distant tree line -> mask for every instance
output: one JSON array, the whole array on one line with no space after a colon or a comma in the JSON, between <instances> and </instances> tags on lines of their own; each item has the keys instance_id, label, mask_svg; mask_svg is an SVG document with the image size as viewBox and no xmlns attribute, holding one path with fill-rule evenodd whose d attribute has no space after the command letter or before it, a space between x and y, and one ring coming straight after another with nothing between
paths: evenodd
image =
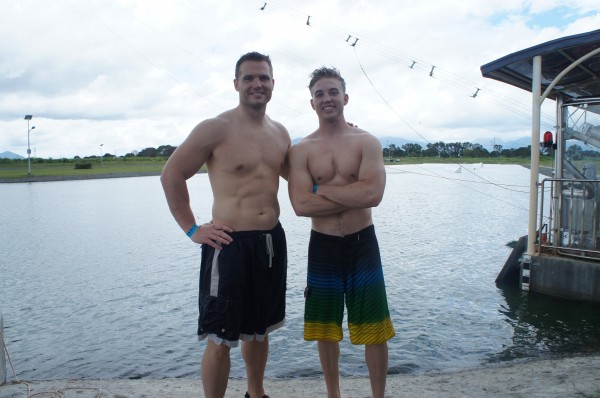
<instances>
[{"instance_id":1,"label":"distant tree line","mask_svg":"<svg viewBox=\"0 0 600 398\"><path fill-rule=\"evenodd\" d=\"M517 158L529 158L531 155L531 146L507 149L503 149L501 145L495 145L489 150L480 144L467 142L462 143L458 142L450 143L445 143L441 141L434 143L428 143L424 149L420 144L412 143L403 144L399 147L391 143L387 148L383 148L383 154L384 158L389 159L407 157L429 157L452 158L468 157L471 158L492 158L496 157ZM600 158L600 152L593 150L585 150L577 144L569 145L565 153L570 160L580 160L584 158ZM549 154L547 149L541 148L543 154Z\"/></svg>"},{"instance_id":2,"label":"distant tree line","mask_svg":"<svg viewBox=\"0 0 600 398\"><path fill-rule=\"evenodd\" d=\"M593 158L600 158L600 154L598 151L590 150L585 150L580 146L575 144L570 146L566 149L565 153L568 159L573 161L578 160Z\"/></svg>"},{"instance_id":3,"label":"distant tree line","mask_svg":"<svg viewBox=\"0 0 600 398\"><path fill-rule=\"evenodd\" d=\"M521 157L526 158L531 156L531 146L514 149L503 149L501 145L493 145L491 152L482 145L477 143L463 142L464 143L457 142L447 143L440 141L435 143L428 143L425 148L416 143L410 143L404 144L399 147L394 144L390 144L387 148L383 148L383 154L384 158L422 157L458 158L462 157L477 158L500 157Z\"/></svg>"},{"instance_id":4,"label":"distant tree line","mask_svg":"<svg viewBox=\"0 0 600 398\"><path fill-rule=\"evenodd\" d=\"M143 149L139 151L135 150L126 154L119 158L123 159L144 158L167 158L175 151L176 147L169 145L162 145L157 148L149 147ZM89 156L75 156L71 159L65 158L56 159L50 158L45 159L38 157L32 157L31 160L34 163L71 163L81 161L81 160L100 159L99 155L93 155ZM5 164L27 162L26 158L13 159L7 158L0 158L0 164ZM106 160L117 158L116 154L104 153L101 157Z\"/></svg>"},{"instance_id":5,"label":"distant tree line","mask_svg":"<svg viewBox=\"0 0 600 398\"><path fill-rule=\"evenodd\" d=\"M124 155L125 158L132 158L136 157L143 158L151 158L162 157L166 158L170 157L177 147L169 145L162 145L157 148L151 147L145 148L139 151L135 150ZM116 156L110 153L106 153L101 156L104 158L115 158ZM83 159L89 159L98 158L98 156L87 156ZM74 159L79 159L78 155Z\"/></svg>"},{"instance_id":6,"label":"distant tree line","mask_svg":"<svg viewBox=\"0 0 600 398\"><path fill-rule=\"evenodd\" d=\"M513 158L529 158L531 155L531 146L517 148L503 149L502 145L493 145L490 151L481 144L467 142L461 143L459 142L447 143L441 141L434 143L428 143L424 149L420 144L414 143L410 143L404 144L399 147L391 143L387 148L383 148L383 154L384 158L416 157L430 157L453 158L465 157L476 158L502 157ZM150 147L137 151L125 154L125 157L163 157L167 158L174 152L177 147L169 145L162 145L157 148ZM570 145L566 151L566 156L573 160L578 160L584 157L600 157L600 153L592 150L585 150L578 145ZM113 156L107 154L103 156Z\"/></svg>"},{"instance_id":7,"label":"distant tree line","mask_svg":"<svg viewBox=\"0 0 600 398\"><path fill-rule=\"evenodd\" d=\"M383 148L383 158L388 159L394 159L408 157L471 158L492 158L497 157L518 158L529 158L531 154L531 146L507 149L503 149L501 145L493 145L490 150L477 143L463 142L445 143L440 141L435 143L428 143L425 148L416 143L407 143L400 146L393 144ZM156 148L148 147L138 151L133 151L125 154L124 158L169 158L177 147L169 145L162 145ZM600 153L593 150L584 150L580 145L569 145L565 153L570 160L580 160L584 158L600 158ZM24 159L0 159L0 163L20 162ZM82 159L98 159L98 156L73 157L75 161ZM42 163L46 161L53 161L52 159L34 158L34 162ZM114 154L106 153L101 156L105 159L116 158ZM71 162L71 160L65 158L54 161L61 162ZM542 149L542 153L548 153Z\"/></svg>"},{"instance_id":8,"label":"distant tree line","mask_svg":"<svg viewBox=\"0 0 600 398\"><path fill-rule=\"evenodd\" d=\"M138 156L141 157L170 157L177 147L169 145L162 145L157 148L148 147L138 152L134 153L129 153L124 156L128 157Z\"/></svg>"}]
</instances>

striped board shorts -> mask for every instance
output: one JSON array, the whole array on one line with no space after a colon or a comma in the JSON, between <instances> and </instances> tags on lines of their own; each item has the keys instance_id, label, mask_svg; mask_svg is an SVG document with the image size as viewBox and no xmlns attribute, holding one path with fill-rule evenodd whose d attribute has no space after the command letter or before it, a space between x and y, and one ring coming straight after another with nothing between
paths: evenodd
<instances>
[{"instance_id":1,"label":"striped board shorts","mask_svg":"<svg viewBox=\"0 0 600 398\"><path fill-rule=\"evenodd\" d=\"M323 234L312 230L309 244L308 261L308 278L305 296L304 339L308 341L322 340L341 341L343 337L342 328L345 300L348 314L348 327L352 344L381 344L392 338L395 334L389 312L379 248L373 224L361 231L342 237Z\"/></svg>"}]
</instances>

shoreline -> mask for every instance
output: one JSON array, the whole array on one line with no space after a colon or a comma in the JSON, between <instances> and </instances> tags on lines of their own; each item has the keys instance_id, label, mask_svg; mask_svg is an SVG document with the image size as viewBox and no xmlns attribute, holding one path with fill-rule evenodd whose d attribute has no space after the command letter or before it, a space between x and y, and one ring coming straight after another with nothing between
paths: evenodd
<instances>
[{"instance_id":1,"label":"shoreline","mask_svg":"<svg viewBox=\"0 0 600 398\"><path fill-rule=\"evenodd\" d=\"M161 176L161 171L137 171L135 172L105 173L101 174L72 175L50 176L37 176L14 178L0 178L0 184L7 183L20 183L43 182L68 181L85 180L97 179L118 178L144 177L149 176ZM540 166L540 173L551 178L553 175L551 167ZM526 164L518 164L524 167L530 169L530 165ZM205 171L199 171L197 174L205 173Z\"/></svg>"},{"instance_id":2,"label":"shoreline","mask_svg":"<svg viewBox=\"0 0 600 398\"><path fill-rule=\"evenodd\" d=\"M453 372L416 374L387 375L386 397L498 397L600 397L600 355L595 355L545 359L516 360L512 362ZM69 380L35 381L27 382L32 394L85 398L91 397L134 398L178 398L203 397L200 378L170 378L166 379ZM294 379L264 379L265 391L272 398L307 398L327 396L323 378L298 378ZM347 377L340 380L342 396L346 398L363 398L371 396L368 377ZM0 398L20 398L27 397L28 385L21 383L10 382L0 387ZM242 398L246 390L246 379L230 379L225 398Z\"/></svg>"},{"instance_id":3,"label":"shoreline","mask_svg":"<svg viewBox=\"0 0 600 398\"><path fill-rule=\"evenodd\" d=\"M547 177L551 177L550 178L554 177L553 168L551 167L543 166L539 166L539 174L541 174ZM529 164L522 164L522 166L530 170L531 170L531 165Z\"/></svg>"},{"instance_id":4,"label":"shoreline","mask_svg":"<svg viewBox=\"0 0 600 398\"><path fill-rule=\"evenodd\" d=\"M155 176L159 176L162 172L126 172L122 173L112 173L98 174L80 175L58 176L35 176L19 178L0 178L0 183L19 183L42 182L67 181L76 180L104 179L109 178L125 178L136 177Z\"/></svg>"}]
</instances>

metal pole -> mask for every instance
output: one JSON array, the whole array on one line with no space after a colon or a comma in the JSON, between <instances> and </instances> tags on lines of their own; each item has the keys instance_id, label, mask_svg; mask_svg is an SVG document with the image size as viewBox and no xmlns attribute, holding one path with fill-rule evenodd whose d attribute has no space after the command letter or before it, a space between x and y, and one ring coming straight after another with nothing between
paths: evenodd
<instances>
[{"instance_id":1,"label":"metal pole","mask_svg":"<svg viewBox=\"0 0 600 398\"><path fill-rule=\"evenodd\" d=\"M30 145L30 131L36 127L34 126L30 128L30 120L31 120L33 116L31 115L25 115L24 119L27 120L27 128L28 132L27 135L28 143L27 147L28 161L28 176L31 176L31 161L30 156L31 152Z\"/></svg>"},{"instance_id":2,"label":"metal pole","mask_svg":"<svg viewBox=\"0 0 600 398\"><path fill-rule=\"evenodd\" d=\"M539 169L540 153L539 149L540 145L541 92L541 74L542 60L541 56L534 56L533 61L532 92L532 117L531 148L530 188L529 212L528 233L528 238L526 255L531 256L535 255L536 228L538 201L538 189Z\"/></svg>"},{"instance_id":3,"label":"metal pole","mask_svg":"<svg viewBox=\"0 0 600 398\"><path fill-rule=\"evenodd\" d=\"M27 151L28 157L28 176L31 176L31 161L30 156L31 152L30 145L30 133L31 129L29 127L29 119L27 120L28 126L28 147Z\"/></svg>"}]
</instances>

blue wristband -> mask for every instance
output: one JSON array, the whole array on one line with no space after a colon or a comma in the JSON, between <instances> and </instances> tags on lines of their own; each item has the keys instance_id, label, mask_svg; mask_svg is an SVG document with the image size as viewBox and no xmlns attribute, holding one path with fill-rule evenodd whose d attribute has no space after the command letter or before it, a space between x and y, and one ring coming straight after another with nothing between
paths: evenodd
<instances>
[{"instance_id":1,"label":"blue wristband","mask_svg":"<svg viewBox=\"0 0 600 398\"><path fill-rule=\"evenodd\" d=\"M319 187L319 186L320 185L317 184L313 185L312 193L315 194L316 194Z\"/></svg>"},{"instance_id":2,"label":"blue wristband","mask_svg":"<svg viewBox=\"0 0 600 398\"><path fill-rule=\"evenodd\" d=\"M186 234L190 239L198 229L199 227L195 222L194 224L186 233Z\"/></svg>"}]
</instances>

